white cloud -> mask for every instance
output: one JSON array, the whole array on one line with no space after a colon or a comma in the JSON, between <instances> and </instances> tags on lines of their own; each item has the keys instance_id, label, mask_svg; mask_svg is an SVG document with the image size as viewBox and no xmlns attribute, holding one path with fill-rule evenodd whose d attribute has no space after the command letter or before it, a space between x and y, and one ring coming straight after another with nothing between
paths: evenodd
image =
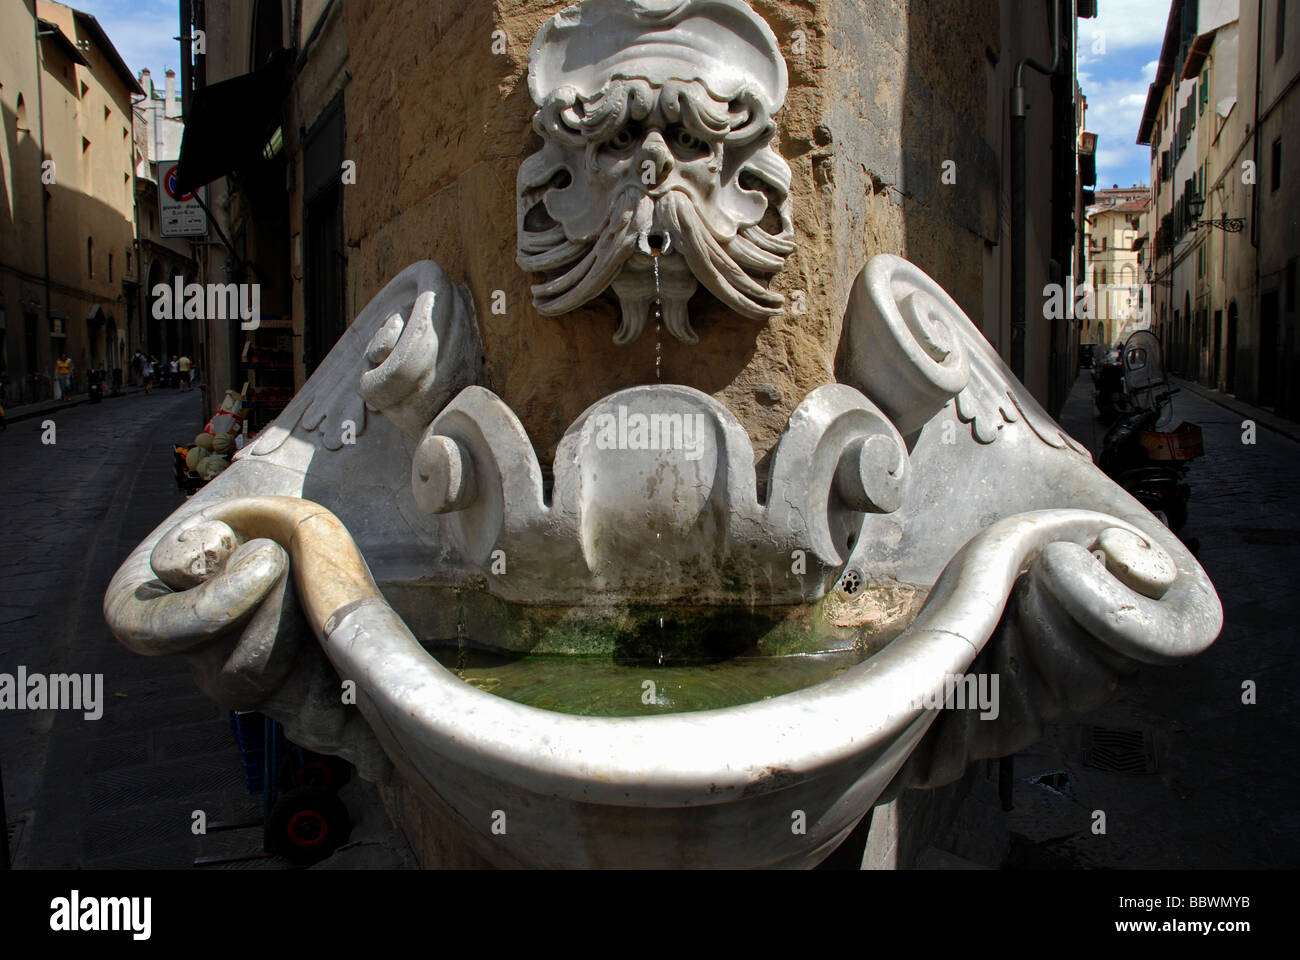
<instances>
[{"instance_id":1,"label":"white cloud","mask_svg":"<svg viewBox=\"0 0 1300 960\"><path fill-rule=\"evenodd\" d=\"M1162 42L1171 4L1168 0L1098 0L1098 17L1078 20L1078 48L1081 55L1087 53L1091 57L1095 39L1104 40L1106 55L1153 43L1159 46Z\"/></svg>"}]
</instances>

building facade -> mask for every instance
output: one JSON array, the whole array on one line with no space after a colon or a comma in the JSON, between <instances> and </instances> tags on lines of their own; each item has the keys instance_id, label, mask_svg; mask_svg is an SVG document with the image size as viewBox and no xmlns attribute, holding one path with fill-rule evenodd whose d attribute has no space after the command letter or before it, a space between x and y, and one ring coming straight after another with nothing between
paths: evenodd
<instances>
[{"instance_id":1,"label":"building facade","mask_svg":"<svg viewBox=\"0 0 1300 960\"><path fill-rule=\"evenodd\" d=\"M139 130L136 171L136 194L138 233L138 315L142 318L133 343L148 355L162 361L174 356L188 356L203 369L205 361L200 319L185 316L183 311L164 311L168 316L157 316L154 292L160 283L173 290L178 279L183 285L197 279L196 247L206 243L206 237L189 238L164 236L164 224L160 201L164 187L160 184L179 158L184 129L182 102L174 71L168 69L163 90L158 90L148 70L142 71L139 79L146 96L135 106Z\"/></svg>"},{"instance_id":2,"label":"building facade","mask_svg":"<svg viewBox=\"0 0 1300 960\"><path fill-rule=\"evenodd\" d=\"M1300 73L1300 12L1278 0L1175 0L1171 7L1155 81L1151 84L1137 142L1151 147L1154 213L1146 247L1151 253L1148 278L1154 287L1154 317L1174 371L1292 418L1300 418L1300 391L1292 385L1297 368L1295 266L1300 239L1300 190L1287 169L1287 132L1300 123L1300 97L1295 90Z\"/></svg>"},{"instance_id":3,"label":"building facade","mask_svg":"<svg viewBox=\"0 0 1300 960\"><path fill-rule=\"evenodd\" d=\"M121 377L126 367L130 329L137 319L133 162L133 97L142 91L94 16L56 2L22 0L4 5L0 19L0 105L4 120L3 165L6 195L0 218L0 371L10 403L55 397L54 361L65 352L73 359L77 388L84 388L86 371L92 366Z\"/></svg>"},{"instance_id":4,"label":"building facade","mask_svg":"<svg viewBox=\"0 0 1300 960\"><path fill-rule=\"evenodd\" d=\"M1150 325L1149 303L1143 275L1143 249L1151 200L1148 187L1116 188L1096 190L1096 203L1087 209L1086 282L1091 294L1090 308L1083 322L1083 342L1111 345L1125 339L1132 332Z\"/></svg>"}]
</instances>

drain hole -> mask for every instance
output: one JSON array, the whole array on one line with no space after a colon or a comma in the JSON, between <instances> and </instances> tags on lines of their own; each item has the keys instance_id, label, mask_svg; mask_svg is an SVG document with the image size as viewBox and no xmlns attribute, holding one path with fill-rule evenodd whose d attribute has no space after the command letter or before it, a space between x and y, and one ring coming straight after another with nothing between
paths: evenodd
<instances>
[{"instance_id":1,"label":"drain hole","mask_svg":"<svg viewBox=\"0 0 1300 960\"><path fill-rule=\"evenodd\" d=\"M863 576L860 570L852 568L844 572L839 582L839 589L846 594L851 596L857 593L863 587Z\"/></svg>"}]
</instances>

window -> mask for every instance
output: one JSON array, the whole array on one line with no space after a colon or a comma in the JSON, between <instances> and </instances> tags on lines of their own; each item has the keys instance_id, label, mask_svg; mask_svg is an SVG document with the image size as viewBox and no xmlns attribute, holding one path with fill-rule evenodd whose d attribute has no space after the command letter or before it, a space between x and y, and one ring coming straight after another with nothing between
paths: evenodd
<instances>
[{"instance_id":1,"label":"window","mask_svg":"<svg viewBox=\"0 0 1300 960\"><path fill-rule=\"evenodd\" d=\"M1208 69L1201 74L1200 96L1199 107L1199 115L1203 115L1208 101Z\"/></svg>"},{"instance_id":2,"label":"window","mask_svg":"<svg viewBox=\"0 0 1300 960\"><path fill-rule=\"evenodd\" d=\"M1286 19L1286 0L1277 0L1277 6L1275 30L1275 60L1281 59L1284 51L1285 21Z\"/></svg>"},{"instance_id":3,"label":"window","mask_svg":"<svg viewBox=\"0 0 1300 960\"><path fill-rule=\"evenodd\" d=\"M1278 138L1273 141L1271 153L1271 191L1277 191L1281 186L1282 140Z\"/></svg>"},{"instance_id":4,"label":"window","mask_svg":"<svg viewBox=\"0 0 1300 960\"><path fill-rule=\"evenodd\" d=\"M16 108L16 125L18 130L27 130L26 122L27 121L25 100L21 92L17 95Z\"/></svg>"},{"instance_id":5,"label":"window","mask_svg":"<svg viewBox=\"0 0 1300 960\"><path fill-rule=\"evenodd\" d=\"M111 113L110 108L106 105L104 108L104 119L106 123L110 119Z\"/></svg>"},{"instance_id":6,"label":"window","mask_svg":"<svg viewBox=\"0 0 1300 960\"><path fill-rule=\"evenodd\" d=\"M88 274L90 278L94 278L93 253L93 237L88 237L87 242L87 256Z\"/></svg>"},{"instance_id":7,"label":"window","mask_svg":"<svg viewBox=\"0 0 1300 960\"><path fill-rule=\"evenodd\" d=\"M80 96L83 100L85 98L88 91L88 86L83 80L80 85Z\"/></svg>"},{"instance_id":8,"label":"window","mask_svg":"<svg viewBox=\"0 0 1300 960\"><path fill-rule=\"evenodd\" d=\"M91 143L87 138L83 137L82 142L83 155L87 155L90 147Z\"/></svg>"}]
</instances>

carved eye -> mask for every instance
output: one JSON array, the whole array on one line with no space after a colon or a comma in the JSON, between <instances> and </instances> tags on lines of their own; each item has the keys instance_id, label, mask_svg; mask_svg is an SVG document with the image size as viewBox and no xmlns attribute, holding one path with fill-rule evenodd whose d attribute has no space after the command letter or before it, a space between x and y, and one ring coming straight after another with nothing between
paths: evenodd
<instances>
[{"instance_id":1,"label":"carved eye","mask_svg":"<svg viewBox=\"0 0 1300 960\"><path fill-rule=\"evenodd\" d=\"M612 149L621 151L627 149L633 145L636 139L634 132L628 127L624 127L606 142L606 146Z\"/></svg>"},{"instance_id":2,"label":"carved eye","mask_svg":"<svg viewBox=\"0 0 1300 960\"><path fill-rule=\"evenodd\" d=\"M706 155L709 151L709 147L704 141L690 133L685 127L677 126L669 130L669 141L674 152L679 158L688 159L694 159Z\"/></svg>"},{"instance_id":3,"label":"carved eye","mask_svg":"<svg viewBox=\"0 0 1300 960\"><path fill-rule=\"evenodd\" d=\"M679 127L674 132L674 141L677 146L689 149L696 149L703 146L703 142L684 129Z\"/></svg>"}]
</instances>

